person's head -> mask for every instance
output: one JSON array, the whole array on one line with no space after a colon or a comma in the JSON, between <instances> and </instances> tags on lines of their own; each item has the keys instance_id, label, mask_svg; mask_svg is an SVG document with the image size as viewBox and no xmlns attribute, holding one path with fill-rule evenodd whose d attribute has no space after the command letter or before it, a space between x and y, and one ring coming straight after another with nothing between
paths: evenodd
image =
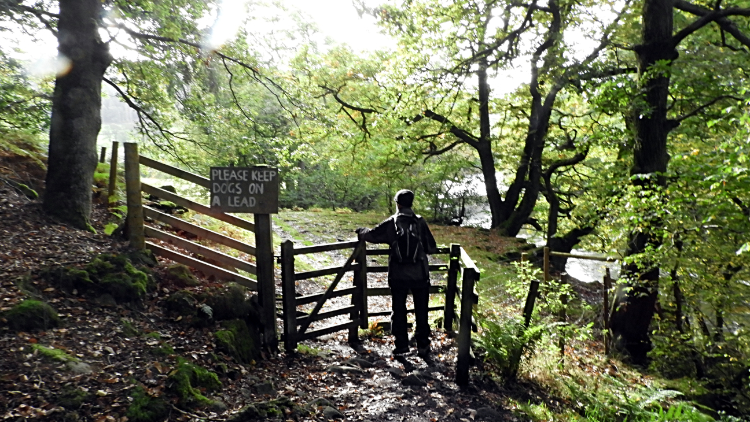
<instances>
[{"instance_id":1,"label":"person's head","mask_svg":"<svg viewBox=\"0 0 750 422\"><path fill-rule=\"evenodd\" d=\"M411 191L406 189L403 189L398 191L394 197L394 200L398 206L410 208L412 206L415 194Z\"/></svg>"}]
</instances>

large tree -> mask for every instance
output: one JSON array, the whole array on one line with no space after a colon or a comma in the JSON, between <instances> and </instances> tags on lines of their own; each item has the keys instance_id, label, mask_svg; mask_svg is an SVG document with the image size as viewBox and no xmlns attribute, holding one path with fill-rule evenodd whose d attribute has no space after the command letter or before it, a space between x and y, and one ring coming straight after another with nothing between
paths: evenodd
<instances>
[{"instance_id":1,"label":"large tree","mask_svg":"<svg viewBox=\"0 0 750 422\"><path fill-rule=\"evenodd\" d=\"M718 2L711 8L679 0L645 0L642 7L640 41L633 49L637 57L639 93L635 99L631 117L634 139L632 151L633 163L631 170L632 182L639 195L657 206L668 199L666 193L669 156L669 134L684 120L698 115L711 107L726 106L726 101L737 102L733 94L739 94L738 88L726 84L724 93L716 93L713 98L707 98L693 109L678 115L682 107L677 107L676 94L670 91L671 75L680 55L689 64L698 48L694 45L680 52L679 47L690 37L702 37L703 43L713 49L724 49L727 54L747 54L745 48L750 47L750 40L730 18L736 16L750 16L750 9L736 7ZM627 297L612 313L612 328L616 337L621 339L620 343L637 362L644 362L650 346L649 329L658 295L660 269L655 256L664 239L662 214L657 211L640 215L638 227L630 233L626 254L631 259L624 272L630 279ZM675 14L680 16L681 27L674 28ZM718 31L704 31L714 24ZM727 35L736 41L729 41Z\"/></svg>"},{"instance_id":2,"label":"large tree","mask_svg":"<svg viewBox=\"0 0 750 422\"><path fill-rule=\"evenodd\" d=\"M101 125L101 87L104 74L112 60L108 45L101 40L98 32L103 11L102 2L98 0L60 0L56 34L59 42L59 55L66 68L57 75L52 103L48 164L44 208L47 212L76 227L87 228L91 211L91 189L95 169L97 165L96 142Z\"/></svg>"},{"instance_id":3,"label":"large tree","mask_svg":"<svg viewBox=\"0 0 750 422\"><path fill-rule=\"evenodd\" d=\"M231 73L230 67L241 69L272 91L277 87L259 72L260 66L251 59L247 62L247 45L235 51L236 55L231 57L212 46L204 44L207 28L199 28L199 21L216 8L211 0L178 0L167 3L148 0L129 1L121 0L96 1L92 0L77 1L69 0L30 2L8 0L0 2L0 19L23 26L49 30L57 37L59 60L63 66L57 76L52 101L47 183L44 208L48 213L78 228L88 228L91 209L91 189L96 162L96 141L101 125L101 86L103 81L114 87L128 105L137 111L142 132L152 139L190 139L174 131L170 117L154 106L164 86L188 85L196 68L209 67L212 59L220 60L224 69ZM135 58L112 58L109 46L116 43L124 49L133 51ZM136 82L158 73L162 83L151 92ZM234 96L233 106L242 107ZM100 34L108 33L108 39L102 40ZM176 90L169 88L167 93L176 95ZM148 66L149 60L161 66Z\"/></svg>"},{"instance_id":4,"label":"large tree","mask_svg":"<svg viewBox=\"0 0 750 422\"><path fill-rule=\"evenodd\" d=\"M585 79L592 79L627 70L604 68L599 54L609 45L609 38L623 10L614 11L606 22L585 11L593 5L553 0L546 4L493 1L447 3L433 0L399 2L371 9L390 33L400 39L400 54L393 62L409 70L397 91L397 100L379 106L348 94L343 81L332 81L324 86L343 107L359 115L378 112L399 113L412 138L421 141L423 155L429 157L464 148L472 150L476 155L492 217L491 227L511 236L517 235L524 224L533 223L531 217L540 194L545 193L554 201L553 196L546 185L555 171L576 164L585 158L586 145L576 145L575 136L566 148L574 152L545 162L544 152L549 146L548 135L553 117L559 93ZM530 70L523 104L503 104L500 96L492 93L492 83L498 83L497 74L519 62L527 62ZM512 133L520 146L510 156L497 152L497 146L503 135L493 126L492 117L501 115L510 109L526 121L520 133ZM569 43L570 32L592 31L591 26L599 28L586 54L574 54ZM510 169L510 180L497 180L501 163ZM360 120L363 130L367 119Z\"/></svg>"}]
</instances>

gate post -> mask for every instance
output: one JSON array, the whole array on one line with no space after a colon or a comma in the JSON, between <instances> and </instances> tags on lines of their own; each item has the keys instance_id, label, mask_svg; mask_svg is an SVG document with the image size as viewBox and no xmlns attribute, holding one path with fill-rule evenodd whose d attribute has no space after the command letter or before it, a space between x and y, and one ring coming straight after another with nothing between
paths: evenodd
<instances>
[{"instance_id":1,"label":"gate post","mask_svg":"<svg viewBox=\"0 0 750 422\"><path fill-rule=\"evenodd\" d=\"M447 333L453 332L453 323L455 319L455 298L457 290L457 281L460 268L460 244L451 244L450 248L449 263L449 268L445 296L444 315L444 327Z\"/></svg>"},{"instance_id":2,"label":"gate post","mask_svg":"<svg viewBox=\"0 0 750 422\"><path fill-rule=\"evenodd\" d=\"M357 291L353 298L353 304L358 307L360 322L360 328L367 329L369 325L368 318L367 278L366 245L363 244L360 252L356 259L358 265L353 274L353 282L355 287L357 287ZM364 243L364 239L359 242Z\"/></svg>"},{"instance_id":3,"label":"gate post","mask_svg":"<svg viewBox=\"0 0 750 422\"><path fill-rule=\"evenodd\" d=\"M295 277L294 243L290 240L286 240L281 245L282 294L284 319L284 346L285 352L289 354L294 352L297 346L296 296Z\"/></svg>"},{"instance_id":4,"label":"gate post","mask_svg":"<svg viewBox=\"0 0 750 422\"><path fill-rule=\"evenodd\" d=\"M605 355L608 356L610 355L610 341L611 337L609 328L609 314L610 310L609 301L609 293L611 286L611 281L612 281L609 268L607 266L606 271L603 280L603 308L602 313L604 333Z\"/></svg>"},{"instance_id":5,"label":"gate post","mask_svg":"<svg viewBox=\"0 0 750 422\"><path fill-rule=\"evenodd\" d=\"M143 209L141 195L141 188L139 162L138 143L124 143L125 155L125 166L127 214L126 220L127 230L127 234L131 247L141 250L145 248L144 221Z\"/></svg>"},{"instance_id":6,"label":"gate post","mask_svg":"<svg viewBox=\"0 0 750 422\"><path fill-rule=\"evenodd\" d=\"M112 154L110 162L110 172L108 190L108 198L116 194L117 163L118 165L118 149L119 143L115 141L112 144ZM108 203L112 201L108 199Z\"/></svg>"},{"instance_id":7,"label":"gate post","mask_svg":"<svg viewBox=\"0 0 750 422\"><path fill-rule=\"evenodd\" d=\"M458 337L458 351L456 373L456 383L461 386L468 385L469 379L470 356L472 319L474 285L478 275L474 268L465 268L463 272L461 295L461 310Z\"/></svg>"},{"instance_id":8,"label":"gate post","mask_svg":"<svg viewBox=\"0 0 750 422\"><path fill-rule=\"evenodd\" d=\"M262 315L261 315L264 328L263 338L265 346L271 351L274 352L278 350L278 342L276 328L276 301L274 271L274 260L272 246L272 242L271 219L270 214L254 214L258 290Z\"/></svg>"}]
</instances>

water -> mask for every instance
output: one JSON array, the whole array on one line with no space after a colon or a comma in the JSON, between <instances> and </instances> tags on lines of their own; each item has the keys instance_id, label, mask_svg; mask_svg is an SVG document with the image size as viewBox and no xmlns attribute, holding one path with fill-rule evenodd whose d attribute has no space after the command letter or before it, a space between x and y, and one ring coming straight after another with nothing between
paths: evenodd
<instances>
[{"instance_id":1,"label":"water","mask_svg":"<svg viewBox=\"0 0 750 422\"><path fill-rule=\"evenodd\" d=\"M620 268L620 262L605 262L583 259L571 258L567 260L565 271L571 276L583 282L587 282L602 281L608 267L609 268L611 277L615 279L619 278ZM491 225L491 216L488 205L482 205L480 206L469 206L466 211L465 226L480 227L489 229ZM533 243L538 247L543 247L546 243L544 237L539 232L523 229L517 237L524 239L529 243ZM577 249L573 249L571 253L579 255L602 257L604 255Z\"/></svg>"}]
</instances>

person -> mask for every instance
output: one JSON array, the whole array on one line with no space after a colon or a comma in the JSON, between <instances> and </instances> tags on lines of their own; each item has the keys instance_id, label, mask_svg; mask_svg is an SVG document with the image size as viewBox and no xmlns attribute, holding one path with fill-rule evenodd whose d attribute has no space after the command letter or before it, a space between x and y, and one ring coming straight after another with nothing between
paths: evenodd
<instances>
[{"instance_id":1,"label":"person","mask_svg":"<svg viewBox=\"0 0 750 422\"><path fill-rule=\"evenodd\" d=\"M388 283L391 290L392 300L391 331L395 338L394 355L402 355L410 352L407 330L407 314L406 301L410 290L413 297L416 321L415 333L418 355L425 359L429 358L430 348L430 329L428 319L428 308L430 281L428 261L426 254L436 252L437 246L434 238L425 220L411 209L415 195L412 191L404 189L398 191L394 198L398 212L373 228L359 228L355 230L359 239L372 243L389 244L390 248L388 267ZM411 251L405 251L403 246L399 247L399 241L403 245L403 234L399 237L399 230L406 227L412 228L419 240L416 249L412 241Z\"/></svg>"}]
</instances>

